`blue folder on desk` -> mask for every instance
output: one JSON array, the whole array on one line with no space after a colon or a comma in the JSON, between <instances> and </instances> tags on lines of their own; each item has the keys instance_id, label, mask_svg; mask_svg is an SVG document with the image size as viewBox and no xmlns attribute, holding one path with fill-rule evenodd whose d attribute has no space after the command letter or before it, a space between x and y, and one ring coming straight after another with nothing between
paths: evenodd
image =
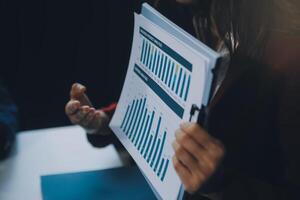
<instances>
[{"instance_id":1,"label":"blue folder on desk","mask_svg":"<svg viewBox=\"0 0 300 200\"><path fill-rule=\"evenodd\" d=\"M121 168L117 168L104 170L73 173L42 176L41 179L41 183L43 200L106 200L133 199L140 200L140 199L147 200L152 200L156 199L154 194L137 167L123 167Z\"/></svg>"}]
</instances>

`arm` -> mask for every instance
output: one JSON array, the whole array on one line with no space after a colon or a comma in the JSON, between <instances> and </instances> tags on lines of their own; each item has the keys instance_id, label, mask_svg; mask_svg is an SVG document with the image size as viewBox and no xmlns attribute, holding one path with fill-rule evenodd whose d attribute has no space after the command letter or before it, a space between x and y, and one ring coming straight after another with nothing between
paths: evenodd
<instances>
[{"instance_id":1,"label":"arm","mask_svg":"<svg viewBox=\"0 0 300 200\"><path fill-rule=\"evenodd\" d=\"M298 67L291 68L282 73L284 74L283 83L280 91L279 104L279 112L278 117L281 140L281 145L283 149L284 156L286 160L286 185L283 192L284 199L292 199L292 197L298 195L296 199L300 197L299 193L300 187L300 171L299 173L300 165L300 159L299 155L300 149L300 130L299 126L300 122L300 75L300 70L298 65L294 65Z\"/></svg>"},{"instance_id":2,"label":"arm","mask_svg":"<svg viewBox=\"0 0 300 200\"><path fill-rule=\"evenodd\" d=\"M186 191L194 197L196 193L210 178L216 171L223 158L225 153L225 149L223 145L220 141L213 137L208 134L202 127L195 123L184 123L180 125L180 127L175 134L175 140L172 144L175 154L173 157L173 164L176 171L178 175L181 180ZM189 200L189 194L185 197Z\"/></svg>"},{"instance_id":3,"label":"arm","mask_svg":"<svg viewBox=\"0 0 300 200\"><path fill-rule=\"evenodd\" d=\"M285 172L284 181L281 185L268 184L258 180L250 180L253 190L260 191L265 187L264 191L268 191L270 194L275 194L276 198L269 198L272 199L300 199L300 182L299 184L300 176L299 170L300 168L300 159L299 155L300 149L300 135L299 137L300 130L299 126L300 122L300 87L299 44L299 36L277 34L273 34L266 49L266 62L271 66L273 73L278 79L272 82L272 85L278 85L276 92L277 106L278 111L276 115L276 124L278 129L280 144L284 161Z\"/></svg>"},{"instance_id":4,"label":"arm","mask_svg":"<svg viewBox=\"0 0 300 200\"><path fill-rule=\"evenodd\" d=\"M106 146L110 144L113 144L118 147L120 144L118 140L114 134L109 130L107 134L106 132L105 135L97 133L97 131L93 133L88 133L87 131L87 138L90 143L95 147L97 147L101 148ZM106 107L99 109L104 112L108 117L110 119L111 119L115 110L117 105L116 103L113 103Z\"/></svg>"},{"instance_id":5,"label":"arm","mask_svg":"<svg viewBox=\"0 0 300 200\"><path fill-rule=\"evenodd\" d=\"M277 72L273 69L272 77L277 77L273 79L269 78L260 82L273 90L271 97L268 95L262 95L263 97L268 99L266 105L259 105L259 111L273 102L277 102L273 106L261 113L257 120L261 122L256 130L262 130L257 136L262 135L269 131L273 131L274 135L279 135L278 141L280 146L281 154L274 155L275 152L266 153L270 147L267 143L260 153L275 157L276 159L273 166L268 165L268 169L271 171L278 166L284 166L284 174L278 174L277 177L282 177L281 182L268 181L259 177L255 177L241 171L233 173L232 180L223 191L224 199L232 198L235 199L270 199L275 200L298 199L300 198L299 189L300 191L300 186L299 182L300 176L299 170L300 166L300 161L299 156L300 148L299 144L300 138L299 134L300 112L300 92L300 76L299 78L300 71L298 65L292 67L286 66L277 69ZM266 125L268 123L267 118L274 118L273 124ZM270 128L267 129L263 129L264 125ZM272 178L276 177L274 174ZM265 159L268 159L267 155Z\"/></svg>"},{"instance_id":6,"label":"arm","mask_svg":"<svg viewBox=\"0 0 300 200\"><path fill-rule=\"evenodd\" d=\"M17 113L17 110L15 106L9 96L7 92L4 88L0 87L0 159L4 159L8 154L9 153L15 138L15 134L17 127L17 121L16 117Z\"/></svg>"}]
</instances>

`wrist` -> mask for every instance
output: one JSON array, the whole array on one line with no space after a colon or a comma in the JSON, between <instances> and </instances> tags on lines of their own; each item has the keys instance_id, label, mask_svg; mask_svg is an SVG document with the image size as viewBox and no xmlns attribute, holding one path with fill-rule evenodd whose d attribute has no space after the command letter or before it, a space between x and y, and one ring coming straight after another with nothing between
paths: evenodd
<instances>
[{"instance_id":1,"label":"wrist","mask_svg":"<svg viewBox=\"0 0 300 200\"><path fill-rule=\"evenodd\" d=\"M105 113L109 120L109 122L112 117L116 109L117 105L118 104L114 102L110 104L109 105L100 109L100 111L103 111Z\"/></svg>"},{"instance_id":2,"label":"wrist","mask_svg":"<svg viewBox=\"0 0 300 200\"><path fill-rule=\"evenodd\" d=\"M107 113L101 110L98 110L97 116L96 118L98 119L94 126L95 127L84 127L85 130L87 134L105 135L107 135L109 132L109 126L110 118L107 114Z\"/></svg>"},{"instance_id":3,"label":"wrist","mask_svg":"<svg viewBox=\"0 0 300 200\"><path fill-rule=\"evenodd\" d=\"M104 107L100 109L99 108L100 114L100 119L97 128L85 128L85 130L87 133L88 134L107 135L111 133L111 131L109 127L109 123L113 115L117 105L116 103L112 103L108 106Z\"/></svg>"}]
</instances>

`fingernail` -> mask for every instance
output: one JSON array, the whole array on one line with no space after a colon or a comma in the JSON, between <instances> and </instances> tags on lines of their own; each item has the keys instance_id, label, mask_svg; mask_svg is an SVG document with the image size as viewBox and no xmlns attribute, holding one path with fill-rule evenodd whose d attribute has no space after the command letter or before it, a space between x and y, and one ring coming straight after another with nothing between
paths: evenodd
<instances>
[{"instance_id":1,"label":"fingernail","mask_svg":"<svg viewBox=\"0 0 300 200\"><path fill-rule=\"evenodd\" d=\"M73 88L77 87L77 83L73 83L72 85L72 89L75 89Z\"/></svg>"},{"instance_id":2,"label":"fingernail","mask_svg":"<svg viewBox=\"0 0 300 200\"><path fill-rule=\"evenodd\" d=\"M80 84L78 84L78 89L81 91L85 91L85 86L84 86Z\"/></svg>"},{"instance_id":3,"label":"fingernail","mask_svg":"<svg viewBox=\"0 0 300 200\"><path fill-rule=\"evenodd\" d=\"M185 129L191 126L193 123L189 122L184 122L180 124L180 127L184 129Z\"/></svg>"}]
</instances>

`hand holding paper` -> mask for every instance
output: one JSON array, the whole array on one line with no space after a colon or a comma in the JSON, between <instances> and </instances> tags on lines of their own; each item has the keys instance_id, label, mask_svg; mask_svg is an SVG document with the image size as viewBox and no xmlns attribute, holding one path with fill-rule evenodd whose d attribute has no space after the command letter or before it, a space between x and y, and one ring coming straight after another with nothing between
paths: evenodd
<instances>
[{"instance_id":1,"label":"hand holding paper","mask_svg":"<svg viewBox=\"0 0 300 200\"><path fill-rule=\"evenodd\" d=\"M176 138L177 139L173 142L173 146L175 153L173 157L173 162L175 169L181 180L183 184L186 191L190 193L196 192L210 177L215 171L224 154L224 148L221 142L211 136L203 129L196 123L184 123L180 125L180 128L175 132Z\"/></svg>"}]
</instances>

